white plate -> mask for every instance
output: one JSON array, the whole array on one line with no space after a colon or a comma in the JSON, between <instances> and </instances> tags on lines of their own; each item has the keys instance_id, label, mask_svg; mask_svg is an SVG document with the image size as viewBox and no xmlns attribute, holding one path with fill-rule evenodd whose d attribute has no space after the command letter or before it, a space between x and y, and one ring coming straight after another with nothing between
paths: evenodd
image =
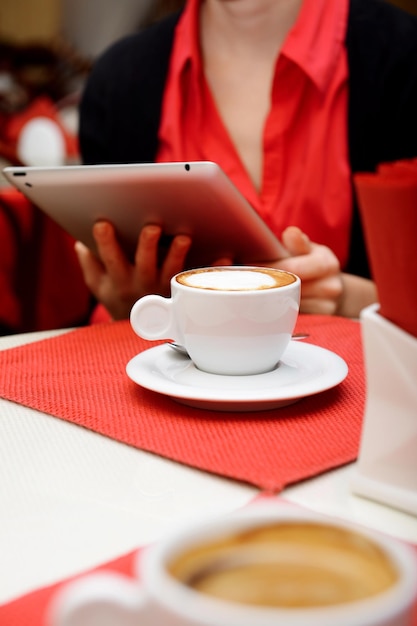
<instances>
[{"instance_id":1,"label":"white plate","mask_svg":"<svg viewBox=\"0 0 417 626\"><path fill-rule=\"evenodd\" d=\"M326 349L310 344L292 341L278 365L273 371L262 374L246 376L225 376L206 373L197 369L189 358L176 352L166 344L154 347L139 354L129 361L126 368L127 375L131 380L145 388L171 397L177 401L198 408L222 411L253 411L271 409L288 405L304 397L322 392L335 386L344 380L348 372L347 364L341 357Z\"/></svg>"}]
</instances>

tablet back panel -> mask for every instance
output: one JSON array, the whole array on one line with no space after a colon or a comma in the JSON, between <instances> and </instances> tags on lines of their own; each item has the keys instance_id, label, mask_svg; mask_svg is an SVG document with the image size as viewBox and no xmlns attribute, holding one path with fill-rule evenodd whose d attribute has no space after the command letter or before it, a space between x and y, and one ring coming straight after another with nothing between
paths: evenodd
<instances>
[{"instance_id":1,"label":"tablet back panel","mask_svg":"<svg viewBox=\"0 0 417 626\"><path fill-rule=\"evenodd\" d=\"M157 224L163 227L165 242L177 234L190 234L194 241L187 260L187 267L208 265L223 257L232 257L237 264L278 259L283 252L278 240L219 167L213 162L192 162L188 163L143 164L48 167L8 167L3 172L7 179L35 204L74 237L95 251L95 246L91 231L94 222L105 218L115 225L119 239L130 259L133 258L139 232L145 224Z\"/></svg>"}]
</instances>

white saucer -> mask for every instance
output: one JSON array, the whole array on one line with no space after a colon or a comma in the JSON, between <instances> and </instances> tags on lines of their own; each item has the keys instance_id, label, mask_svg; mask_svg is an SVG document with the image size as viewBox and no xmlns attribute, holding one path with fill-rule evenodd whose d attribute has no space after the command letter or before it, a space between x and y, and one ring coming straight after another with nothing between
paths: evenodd
<instances>
[{"instance_id":1,"label":"white saucer","mask_svg":"<svg viewBox=\"0 0 417 626\"><path fill-rule=\"evenodd\" d=\"M127 375L131 380L145 388L171 397L178 402L199 408L221 411L255 411L276 408L288 405L304 397L322 392L335 386L344 380L348 372L347 364L341 357L326 349L310 344L292 341L278 365L273 371L262 374L247 376L225 376L206 373L196 368L189 358L180 354L165 344L154 347L139 354L129 361L126 368Z\"/></svg>"}]
</instances>

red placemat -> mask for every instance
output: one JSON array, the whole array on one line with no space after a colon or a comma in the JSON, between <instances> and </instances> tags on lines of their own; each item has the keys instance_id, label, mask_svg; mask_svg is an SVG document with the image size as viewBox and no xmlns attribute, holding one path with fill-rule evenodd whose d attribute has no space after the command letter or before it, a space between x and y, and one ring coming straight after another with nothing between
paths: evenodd
<instances>
[{"instance_id":1,"label":"red placemat","mask_svg":"<svg viewBox=\"0 0 417 626\"><path fill-rule=\"evenodd\" d=\"M24 595L6 604L0 606L0 624L3 626L46 626L47 622L46 617L46 613L50 602L58 590L71 580L74 580L88 574L100 571L107 571L116 572L132 578L134 573L134 562L136 551L133 551L125 555L82 574L34 591Z\"/></svg>"},{"instance_id":2,"label":"red placemat","mask_svg":"<svg viewBox=\"0 0 417 626\"><path fill-rule=\"evenodd\" d=\"M136 354L152 345L136 336L127 321L90 326L50 339L0 352L0 396L85 427L119 441L200 469L249 483L267 491L279 492L284 486L354 460L357 455L361 430L365 393L360 324L348 319L324 316L300 316L296 330L310 332L308 341L334 351L345 359L349 367L348 378L335 388L307 398L285 408L247 413L222 413L183 406L169 398L144 389L130 381L125 372L126 363Z\"/></svg>"}]
</instances>

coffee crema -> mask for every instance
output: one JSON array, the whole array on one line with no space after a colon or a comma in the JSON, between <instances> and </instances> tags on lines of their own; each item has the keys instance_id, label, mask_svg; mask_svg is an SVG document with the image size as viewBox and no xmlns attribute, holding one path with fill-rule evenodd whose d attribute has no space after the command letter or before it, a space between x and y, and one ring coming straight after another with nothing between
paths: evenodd
<instances>
[{"instance_id":1,"label":"coffee crema","mask_svg":"<svg viewBox=\"0 0 417 626\"><path fill-rule=\"evenodd\" d=\"M288 522L257 527L194 546L172 559L168 566L169 573L183 583L195 590L221 600L248 605L280 608L301 608L329 606L353 602L374 596L390 588L398 579L398 572L388 556L378 545L363 535L335 526L309 522Z\"/></svg>"},{"instance_id":2,"label":"coffee crema","mask_svg":"<svg viewBox=\"0 0 417 626\"><path fill-rule=\"evenodd\" d=\"M181 273L176 278L177 282L185 286L209 290L234 291L251 291L272 289L289 285L295 282L296 278L294 275L284 271L265 268L214 268L197 269Z\"/></svg>"}]
</instances>

